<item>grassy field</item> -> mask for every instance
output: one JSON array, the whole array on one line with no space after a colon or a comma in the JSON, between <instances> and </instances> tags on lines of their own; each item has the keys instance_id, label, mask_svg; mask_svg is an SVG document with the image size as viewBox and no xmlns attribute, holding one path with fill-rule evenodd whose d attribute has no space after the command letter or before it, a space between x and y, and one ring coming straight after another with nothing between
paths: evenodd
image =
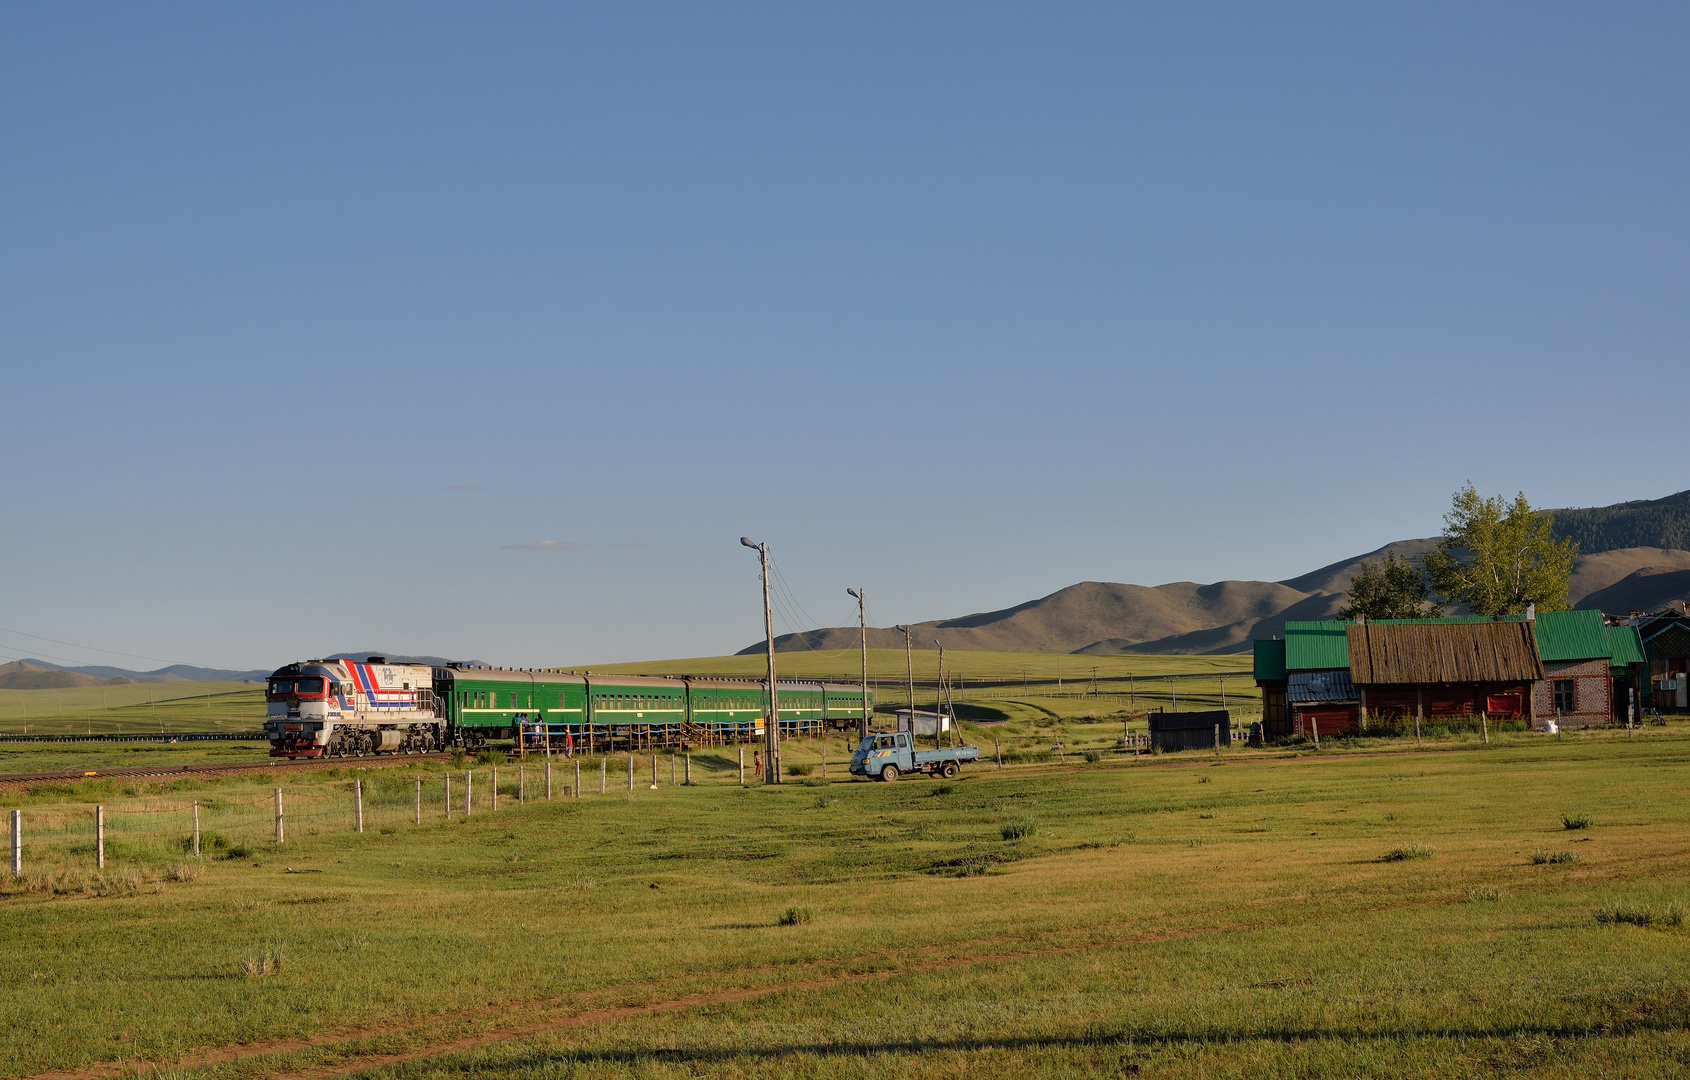
<instances>
[{"instance_id":1,"label":"grassy field","mask_svg":"<svg viewBox=\"0 0 1690 1080\"><path fill-rule=\"evenodd\" d=\"M0 690L0 733L74 734L254 730L262 727L265 709L261 685L238 682L176 682L33 690Z\"/></svg>"},{"instance_id":2,"label":"grassy field","mask_svg":"<svg viewBox=\"0 0 1690 1080\"><path fill-rule=\"evenodd\" d=\"M587 798L540 800L537 763L525 766L529 802L515 802L515 764L500 765L501 807L489 805L490 763L477 764L474 813L446 815L440 765L282 776L288 838L270 841L273 780L133 785L102 781L0 793L26 819L26 874L0 896L0 1076L80 1069L86 1079L165 1064L169 1077L687 1076L1683 1076L1690 1060L1690 932L1683 924L1690 867L1690 727L1638 734L1498 735L1488 749L1469 735L1332 743L1320 753L1251 750L1138 757L1107 753L967 772L957 783L823 781L818 744L793 743L786 761L815 766L804 780L771 788L737 785L734 750L693 754L695 786L671 786L664 755L653 788L648 757L628 792L624 758L610 760L606 795L589 761ZM90 802L108 805L109 866L93 870ZM207 857L182 852L191 800L200 800ZM351 831L353 777L366 785L366 832ZM411 823L418 778L425 794L423 825Z\"/></svg>"}]
</instances>

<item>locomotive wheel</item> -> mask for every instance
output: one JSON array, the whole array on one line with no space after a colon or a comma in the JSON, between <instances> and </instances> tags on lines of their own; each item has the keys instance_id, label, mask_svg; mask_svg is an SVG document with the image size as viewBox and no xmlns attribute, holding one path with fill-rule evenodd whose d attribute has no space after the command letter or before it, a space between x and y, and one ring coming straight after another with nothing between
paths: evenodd
<instances>
[{"instance_id":1,"label":"locomotive wheel","mask_svg":"<svg viewBox=\"0 0 1690 1080\"><path fill-rule=\"evenodd\" d=\"M880 775L881 780L885 782L895 782L899 777L900 773L896 765L888 764L882 768Z\"/></svg>"}]
</instances>

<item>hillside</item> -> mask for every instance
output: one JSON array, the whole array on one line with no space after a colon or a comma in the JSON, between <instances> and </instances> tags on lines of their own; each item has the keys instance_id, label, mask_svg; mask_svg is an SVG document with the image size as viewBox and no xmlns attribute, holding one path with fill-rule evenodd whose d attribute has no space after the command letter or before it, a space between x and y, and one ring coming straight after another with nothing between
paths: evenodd
<instances>
[{"instance_id":1,"label":"hillside","mask_svg":"<svg viewBox=\"0 0 1690 1080\"><path fill-rule=\"evenodd\" d=\"M126 683L131 680L119 679L105 679L77 672L44 668L26 661L15 661L0 665L0 689L16 690L37 689L58 689Z\"/></svg>"},{"instance_id":2,"label":"hillside","mask_svg":"<svg viewBox=\"0 0 1690 1080\"><path fill-rule=\"evenodd\" d=\"M1346 603L1349 584L1362 563L1392 553L1417 564L1436 544L1436 537L1399 541L1280 582L1224 581L1206 585L1182 582L1153 586L1087 581L1015 607L911 625L915 646L929 648L936 639L948 649L1096 654L1222 654L1248 651L1252 639L1282 634L1286 621L1331 618ZM1556 534L1578 538L1582 550L1568 584L1572 605L1618 614L1660 608L1670 601L1690 597L1690 495L1689 491L1658 500L1624 503L1602 508L1554 511ZM777 650L856 648L860 629L849 625L777 637ZM869 628L869 648L902 649L904 636L896 629ZM761 641L741 651L746 655L763 649Z\"/></svg>"},{"instance_id":3,"label":"hillside","mask_svg":"<svg viewBox=\"0 0 1690 1080\"><path fill-rule=\"evenodd\" d=\"M1553 532L1558 537L1578 540L1580 553L1587 555L1630 548L1663 548L1690 551L1690 489L1661 499L1630 501L1604 507L1554 510Z\"/></svg>"}]
</instances>

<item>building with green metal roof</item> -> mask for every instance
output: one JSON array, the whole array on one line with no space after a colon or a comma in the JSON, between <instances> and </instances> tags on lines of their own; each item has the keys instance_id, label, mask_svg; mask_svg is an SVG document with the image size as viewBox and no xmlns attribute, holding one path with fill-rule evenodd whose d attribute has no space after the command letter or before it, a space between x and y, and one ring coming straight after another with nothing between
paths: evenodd
<instances>
[{"instance_id":1,"label":"building with green metal roof","mask_svg":"<svg viewBox=\"0 0 1690 1080\"><path fill-rule=\"evenodd\" d=\"M1627 715L1631 702L1640 701L1638 680L1646 677L1647 657L1635 627L1607 627L1599 611L1563 611L1501 618L1465 617L1375 621L1378 626L1453 626L1499 622L1530 623L1530 633L1511 635L1522 675L1508 688L1461 684L1458 675L1429 674L1426 678L1457 678L1457 683L1429 682L1413 692L1414 713L1454 709L1452 702L1471 700L1474 704L1459 707L1524 718L1540 729L1551 720L1570 727L1604 724ZM1264 734L1270 739L1298 733L1302 712L1322 708L1321 731L1337 733L1353 725L1364 729L1375 712L1391 713L1387 694L1353 684L1352 631L1366 633L1355 624L1334 620L1286 622L1284 640L1259 640L1254 643L1254 674L1264 700ZM1310 686L1331 687L1351 686L1360 692L1318 700L1307 700ZM1319 674L1342 672L1343 678L1322 679ZM1397 687L1396 697L1408 692Z\"/></svg>"},{"instance_id":2,"label":"building with green metal roof","mask_svg":"<svg viewBox=\"0 0 1690 1080\"><path fill-rule=\"evenodd\" d=\"M1613 646L1601 613L1592 609L1539 613L1533 622L1533 634L1543 666L1543 678L1534 685L1532 707L1540 727L1552 718L1560 727L1583 727L1610 723L1615 714L1614 685L1610 668Z\"/></svg>"}]
</instances>

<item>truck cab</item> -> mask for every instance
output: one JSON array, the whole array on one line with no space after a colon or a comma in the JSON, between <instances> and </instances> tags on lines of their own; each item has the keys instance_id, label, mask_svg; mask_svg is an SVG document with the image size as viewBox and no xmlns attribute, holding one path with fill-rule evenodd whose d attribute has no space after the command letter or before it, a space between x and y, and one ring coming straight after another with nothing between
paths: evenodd
<instances>
[{"instance_id":1,"label":"truck cab","mask_svg":"<svg viewBox=\"0 0 1690 1080\"><path fill-rule=\"evenodd\" d=\"M930 776L953 778L959 773L961 763L978 759L978 748L969 746L928 750L917 750L908 731L872 733L862 738L852 757L849 770L852 774L890 782L907 773L925 773Z\"/></svg>"}]
</instances>

